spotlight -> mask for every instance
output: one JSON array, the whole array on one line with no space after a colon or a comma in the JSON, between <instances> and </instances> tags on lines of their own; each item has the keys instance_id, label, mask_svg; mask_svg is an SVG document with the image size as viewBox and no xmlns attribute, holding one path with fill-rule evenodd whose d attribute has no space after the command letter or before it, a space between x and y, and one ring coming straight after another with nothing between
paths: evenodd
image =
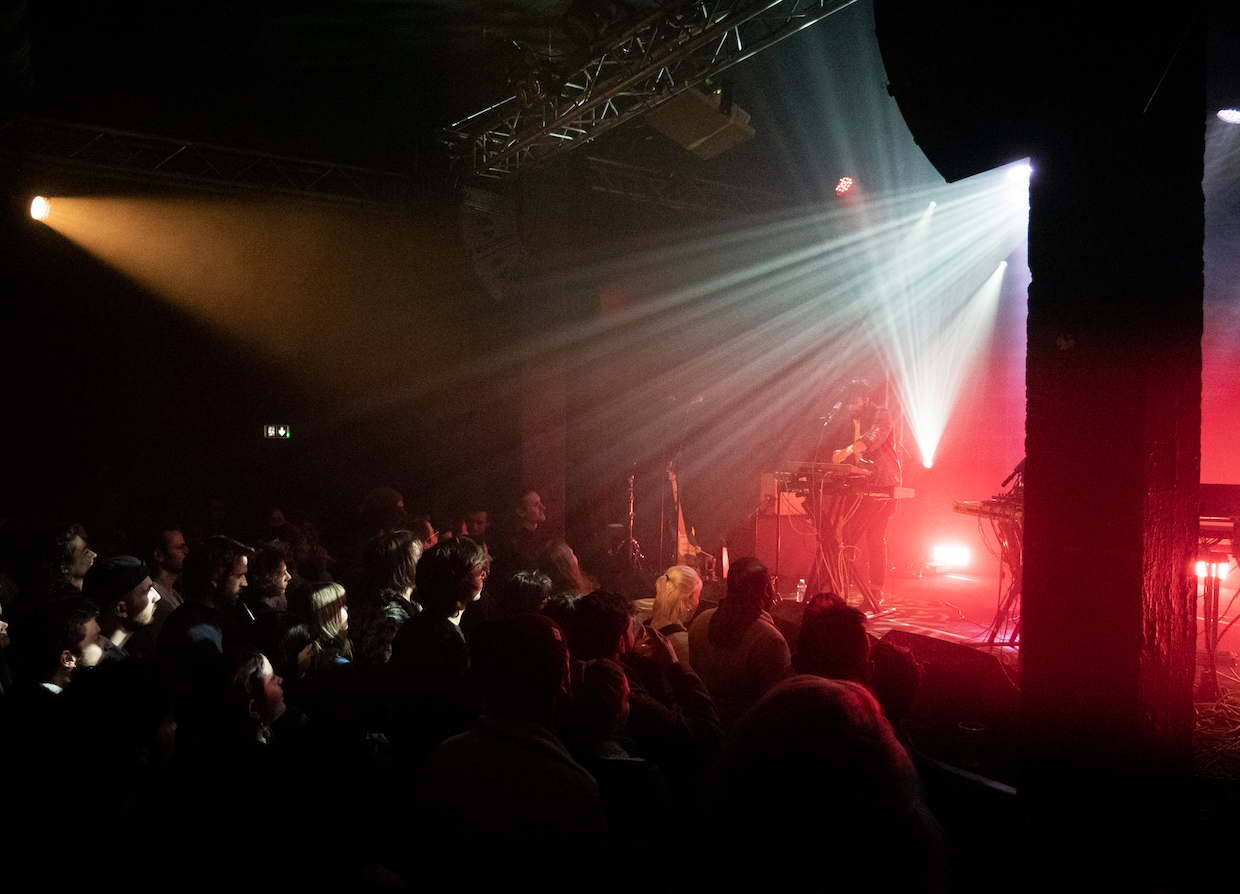
<instances>
[{"instance_id":1,"label":"spotlight","mask_svg":"<svg viewBox=\"0 0 1240 894\"><path fill-rule=\"evenodd\" d=\"M42 221L46 219L50 211L50 201L41 196L36 196L31 204L30 212L33 219Z\"/></svg>"},{"instance_id":2,"label":"spotlight","mask_svg":"<svg viewBox=\"0 0 1240 894\"><path fill-rule=\"evenodd\" d=\"M1015 165L1009 168L1007 175L1009 180L1016 182L1026 183L1030 180L1032 172L1032 166L1026 163Z\"/></svg>"},{"instance_id":3,"label":"spotlight","mask_svg":"<svg viewBox=\"0 0 1240 894\"><path fill-rule=\"evenodd\" d=\"M1240 124L1240 109L1222 109L1217 112L1217 117L1225 123L1234 124Z\"/></svg>"},{"instance_id":4,"label":"spotlight","mask_svg":"<svg viewBox=\"0 0 1240 894\"><path fill-rule=\"evenodd\" d=\"M967 567L970 560L970 553L967 547L947 545L939 545L934 548L932 564L937 572L959 568Z\"/></svg>"},{"instance_id":5,"label":"spotlight","mask_svg":"<svg viewBox=\"0 0 1240 894\"><path fill-rule=\"evenodd\" d=\"M835 188L836 195L843 195L850 191L853 186L854 182L851 177L842 177L838 182Z\"/></svg>"},{"instance_id":6,"label":"spotlight","mask_svg":"<svg viewBox=\"0 0 1240 894\"><path fill-rule=\"evenodd\" d=\"M1225 559L1221 561L1216 559L1208 562L1204 561L1198 561L1195 566L1196 575L1199 579L1209 577L1215 577L1221 580L1229 576L1229 560Z\"/></svg>"}]
</instances>

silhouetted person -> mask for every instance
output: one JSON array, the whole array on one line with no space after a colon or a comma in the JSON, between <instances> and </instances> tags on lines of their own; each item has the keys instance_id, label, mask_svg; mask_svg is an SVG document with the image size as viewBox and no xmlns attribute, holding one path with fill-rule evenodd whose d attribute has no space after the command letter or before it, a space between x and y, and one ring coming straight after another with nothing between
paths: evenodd
<instances>
[{"instance_id":1,"label":"silhouetted person","mask_svg":"<svg viewBox=\"0 0 1240 894\"><path fill-rule=\"evenodd\" d=\"M773 686L793 673L789 648L768 611L777 599L774 582L763 563L752 557L744 557L732 564L727 577L727 598L715 609L708 609L696 617L690 626L689 645L694 669L705 684L718 710L725 729L729 728Z\"/></svg>"}]
</instances>

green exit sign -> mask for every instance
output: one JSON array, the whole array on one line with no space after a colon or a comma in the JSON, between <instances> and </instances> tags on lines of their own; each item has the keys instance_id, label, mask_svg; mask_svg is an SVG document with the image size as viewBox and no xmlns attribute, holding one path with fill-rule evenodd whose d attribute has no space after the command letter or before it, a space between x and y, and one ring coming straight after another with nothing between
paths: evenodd
<instances>
[{"instance_id":1,"label":"green exit sign","mask_svg":"<svg viewBox=\"0 0 1240 894\"><path fill-rule=\"evenodd\" d=\"M283 439L287 439L291 438L291 428L287 425L264 425L264 437L268 438Z\"/></svg>"}]
</instances>

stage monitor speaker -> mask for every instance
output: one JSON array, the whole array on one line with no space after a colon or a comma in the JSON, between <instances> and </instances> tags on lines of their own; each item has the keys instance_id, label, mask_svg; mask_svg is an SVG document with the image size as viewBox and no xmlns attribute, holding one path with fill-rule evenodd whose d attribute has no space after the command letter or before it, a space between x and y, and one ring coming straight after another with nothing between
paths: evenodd
<instances>
[{"instance_id":1,"label":"stage monitor speaker","mask_svg":"<svg viewBox=\"0 0 1240 894\"><path fill-rule=\"evenodd\" d=\"M986 751L1002 762L1014 761L1019 719L1019 689L996 656L964 645L901 630L890 630L881 640L909 649L921 668L921 679L908 720L910 730L919 748L950 763L957 763L961 746L961 724L981 724L985 729Z\"/></svg>"}]
</instances>

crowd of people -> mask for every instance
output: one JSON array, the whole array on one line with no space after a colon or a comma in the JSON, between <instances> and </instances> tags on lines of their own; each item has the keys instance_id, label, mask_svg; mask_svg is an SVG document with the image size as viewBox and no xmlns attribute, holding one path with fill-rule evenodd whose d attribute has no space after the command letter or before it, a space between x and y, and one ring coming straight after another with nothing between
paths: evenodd
<instances>
[{"instance_id":1,"label":"crowd of people","mask_svg":"<svg viewBox=\"0 0 1240 894\"><path fill-rule=\"evenodd\" d=\"M406 515L400 495L383 489L368 496L348 542L327 547L312 528L276 517L255 537L159 523L121 549L96 554L80 524L31 531L5 567L0 642L0 764L7 778L3 849L44 879L110 877L128 889L189 883L261 890L457 890L526 883L571 890L717 889L722 885L786 883L807 891L861 883L874 890L950 890L953 884L947 840L925 802L900 726L918 679L910 656L871 647L863 614L829 593L808 602L795 651L772 618L775 582L756 557L733 561L718 605L702 602L703 580L693 568L675 565L637 593L582 563L568 543L544 535L545 512L534 490L523 493L506 525L490 526L485 509L470 507L440 533L429 520ZM785 831L794 843L773 855L770 845Z\"/></svg>"}]
</instances>

